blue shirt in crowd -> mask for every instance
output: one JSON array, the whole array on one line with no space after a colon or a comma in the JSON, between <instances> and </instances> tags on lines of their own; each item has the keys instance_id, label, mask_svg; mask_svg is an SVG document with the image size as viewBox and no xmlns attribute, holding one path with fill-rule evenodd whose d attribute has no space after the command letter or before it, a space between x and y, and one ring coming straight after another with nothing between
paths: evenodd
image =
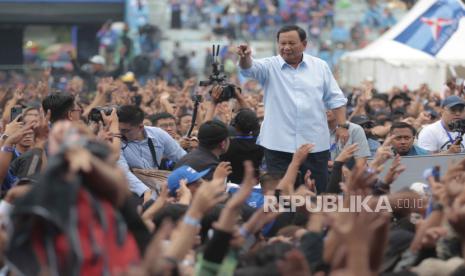
<instances>
[{"instance_id":1,"label":"blue shirt in crowd","mask_svg":"<svg viewBox=\"0 0 465 276\"><path fill-rule=\"evenodd\" d=\"M350 34L348 30L343 27L342 27L337 26L333 28L331 32L331 38L333 41L334 42L348 42L350 39Z\"/></svg>"},{"instance_id":2,"label":"blue shirt in crowd","mask_svg":"<svg viewBox=\"0 0 465 276\"><path fill-rule=\"evenodd\" d=\"M7 191L12 188L15 183L18 179L13 173L13 171L9 168L2 184L2 191ZM16 148L13 153L13 157L12 160L13 160L21 155L21 154Z\"/></svg>"},{"instance_id":3,"label":"blue shirt in crowd","mask_svg":"<svg viewBox=\"0 0 465 276\"><path fill-rule=\"evenodd\" d=\"M425 155L429 155L430 153L430 152L416 145L413 145L410 149L406 156L412 156Z\"/></svg>"},{"instance_id":4,"label":"blue shirt in crowd","mask_svg":"<svg viewBox=\"0 0 465 276\"><path fill-rule=\"evenodd\" d=\"M172 137L162 129L155 127L144 127L145 139L140 141L131 141L126 144L128 145L123 145L118 163L124 170L128 179L130 190L140 196L149 189L146 185L137 178L130 170L130 168L150 169L158 167L156 165L161 164L162 156L176 162L186 153ZM156 154L157 163L154 162L148 143L148 139L152 139Z\"/></svg>"},{"instance_id":5,"label":"blue shirt in crowd","mask_svg":"<svg viewBox=\"0 0 465 276\"><path fill-rule=\"evenodd\" d=\"M280 55L257 60L254 59L250 69L241 69L240 73L244 76L253 78L259 81L264 88L264 96L265 116L257 143L267 149L291 153L295 152L297 148L306 143L315 143L314 153L329 150L329 143L330 135L327 123L326 110L338 108L344 106L347 100L337 84L327 64L319 58L304 54L302 62L295 68L286 63Z\"/></svg>"}]
</instances>

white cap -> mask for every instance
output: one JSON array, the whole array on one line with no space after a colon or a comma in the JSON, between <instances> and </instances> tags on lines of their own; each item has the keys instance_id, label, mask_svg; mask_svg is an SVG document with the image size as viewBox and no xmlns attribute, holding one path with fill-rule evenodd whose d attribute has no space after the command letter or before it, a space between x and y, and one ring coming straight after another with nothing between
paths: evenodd
<instances>
[{"instance_id":1,"label":"white cap","mask_svg":"<svg viewBox=\"0 0 465 276\"><path fill-rule=\"evenodd\" d=\"M105 58L99 55L97 55L93 56L90 60L90 62L96 64L105 65Z\"/></svg>"},{"instance_id":2,"label":"white cap","mask_svg":"<svg viewBox=\"0 0 465 276\"><path fill-rule=\"evenodd\" d=\"M415 192L422 196L426 196L427 191L428 187L428 185L420 182L416 182L412 184L411 185L409 188L410 190Z\"/></svg>"}]
</instances>

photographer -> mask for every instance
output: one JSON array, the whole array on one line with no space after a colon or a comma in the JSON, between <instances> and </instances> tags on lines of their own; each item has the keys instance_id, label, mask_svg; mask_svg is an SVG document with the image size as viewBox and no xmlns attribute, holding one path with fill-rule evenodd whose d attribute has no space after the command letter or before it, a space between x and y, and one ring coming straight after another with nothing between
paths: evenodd
<instances>
[{"instance_id":1,"label":"photographer","mask_svg":"<svg viewBox=\"0 0 465 276\"><path fill-rule=\"evenodd\" d=\"M441 103L441 120L423 128L419 134L418 146L433 153L443 152L450 153L459 153L463 151L465 147L464 143L461 139L463 136L463 132L459 132L455 129L451 129L451 123L465 119L465 101L461 98L457 96L449 96Z\"/></svg>"},{"instance_id":2,"label":"photographer","mask_svg":"<svg viewBox=\"0 0 465 276\"><path fill-rule=\"evenodd\" d=\"M182 158L186 153L172 137L162 129L155 127L143 126L144 113L139 107L131 105L123 105L118 110L118 114L120 130L123 141L120 157L118 163L124 170L129 182L129 189L138 196L143 198L144 203L151 198L152 194L151 190L129 170L132 168L138 168L142 169L159 168L163 156L175 162Z\"/></svg>"},{"instance_id":3,"label":"photographer","mask_svg":"<svg viewBox=\"0 0 465 276\"><path fill-rule=\"evenodd\" d=\"M217 85L212 88L210 95L211 94L212 99L211 104L208 108L204 120L204 122L214 119L215 113L219 104L225 100L229 100L228 98L223 96L224 91L224 87L220 86L221 85ZM234 97L237 101L239 109L246 108L250 108L241 93L239 87L235 87L234 92Z\"/></svg>"},{"instance_id":4,"label":"photographer","mask_svg":"<svg viewBox=\"0 0 465 276\"><path fill-rule=\"evenodd\" d=\"M234 183L242 183L243 173L243 163L245 160L249 160L253 161L254 168L256 172L256 177L258 177L258 172L263 156L263 148L256 144L257 136L259 129L259 121L255 112L251 110L240 91L240 87L235 87L235 98L237 101L237 108L238 112L232 120L231 125L234 129L236 135L231 137L229 146L227 152L220 156L220 160L230 162L233 170L233 173L227 178ZM227 97L222 97L223 87L218 85L213 87L211 93L212 101L207 111L205 121L214 119L216 110L221 101L227 99Z\"/></svg>"}]
</instances>

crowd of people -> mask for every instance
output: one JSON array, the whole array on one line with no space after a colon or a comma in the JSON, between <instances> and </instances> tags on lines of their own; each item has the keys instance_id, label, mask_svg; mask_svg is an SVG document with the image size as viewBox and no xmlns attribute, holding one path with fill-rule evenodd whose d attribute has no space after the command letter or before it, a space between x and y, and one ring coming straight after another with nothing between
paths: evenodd
<instances>
[{"instance_id":1,"label":"crowd of people","mask_svg":"<svg viewBox=\"0 0 465 276\"><path fill-rule=\"evenodd\" d=\"M3 199L0 203L0 259L4 275L95 275L99 274L122 275L463 275L465 239L465 160L452 165L438 177L436 168L425 173L425 182L394 193L390 187L403 172L402 156L460 153L465 150L461 120L465 120L464 84L451 79L441 91L432 91L425 85L411 91L397 87L389 91L377 91L369 79L359 87L340 90L326 62L304 53L308 40L304 30L296 26L286 26L276 34L279 52L277 56L252 60L250 45L235 45L234 52L239 68L227 85L198 86L198 78L171 83L162 77L146 79L143 85L132 72L126 72L124 64L109 70L102 56L90 58L91 72L83 71L75 61L71 81L64 87L57 87L60 76L48 68L35 77L6 74L1 78L0 171ZM309 212L304 208L288 212L266 212L266 197L295 196L314 198L321 195L372 196L365 203L373 207L381 197L390 203L393 212L366 212L342 213ZM387 175L380 174L387 165Z\"/></svg>"},{"instance_id":2,"label":"crowd of people","mask_svg":"<svg viewBox=\"0 0 465 276\"><path fill-rule=\"evenodd\" d=\"M260 0L248 1L244 0L228 1L188 1L172 0L171 5L171 29L199 29L210 28L214 37L224 37L233 41L243 41L266 40L275 33L282 25L296 24L303 27L309 34L311 41L309 49L313 55L317 55L328 63L333 70L337 65L340 57L347 51L362 48L393 26L397 21L387 1L368 0L365 4L367 8L362 17L354 22L344 22L344 19L335 21L336 5L340 5L340 10L350 9L351 1L339 1L342 3L335 3L335 1L317 0L294 1L290 0L277 1L271 0ZM412 1L405 5L410 9Z\"/></svg>"},{"instance_id":3,"label":"crowd of people","mask_svg":"<svg viewBox=\"0 0 465 276\"><path fill-rule=\"evenodd\" d=\"M334 72L338 72L340 58L349 51L362 48L385 32L397 22L388 3L384 1L370 0L366 2L367 9L358 21L335 20L335 1L308 0L304 1L282 1L262 0L246 1L242 0L228 1L196 1L192 0L184 1L172 0L171 5L171 29L211 30L211 40L223 38L230 41L230 45L223 45L220 55L222 61L229 72L233 71L237 59L231 46L241 41L269 40L281 26L288 24L296 24L304 28L309 35L309 44L306 50L309 54L316 56L324 60ZM150 24L146 19L132 33L128 24L116 24L111 20L107 20L96 33L100 56L104 57L104 65L113 69L118 68L121 61L136 74L140 83L145 84L146 77L155 75L171 82L181 82L190 77L208 74L211 52L207 49L182 49L182 39L176 41L171 54L160 46L163 39L163 32L159 26ZM60 85L62 90L70 79L72 67L77 68L65 51L69 48L65 47L48 62L59 71L62 76ZM45 66L47 57L41 55L36 46L33 51L26 47L27 62L31 65ZM341 7L340 10L350 9L350 2L347 7ZM207 60L202 60L203 56L207 56Z\"/></svg>"}]
</instances>

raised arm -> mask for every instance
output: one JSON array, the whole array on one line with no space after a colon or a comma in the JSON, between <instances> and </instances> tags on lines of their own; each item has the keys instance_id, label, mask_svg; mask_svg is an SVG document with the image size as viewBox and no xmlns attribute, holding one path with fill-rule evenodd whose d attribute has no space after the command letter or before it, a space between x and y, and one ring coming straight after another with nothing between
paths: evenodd
<instances>
[{"instance_id":1,"label":"raised arm","mask_svg":"<svg viewBox=\"0 0 465 276\"><path fill-rule=\"evenodd\" d=\"M303 144L294 154L292 160L284 176L278 184L277 189L282 191L284 195L291 195L294 190L294 184L296 180L298 171L300 167L306 159L309 153L310 153L314 146L313 144Z\"/></svg>"},{"instance_id":2,"label":"raised arm","mask_svg":"<svg viewBox=\"0 0 465 276\"><path fill-rule=\"evenodd\" d=\"M247 69L251 68L252 64L251 51L250 47L248 45L242 44L237 47L237 54L238 54L240 58L239 61L239 65L241 68L242 69Z\"/></svg>"}]
</instances>

